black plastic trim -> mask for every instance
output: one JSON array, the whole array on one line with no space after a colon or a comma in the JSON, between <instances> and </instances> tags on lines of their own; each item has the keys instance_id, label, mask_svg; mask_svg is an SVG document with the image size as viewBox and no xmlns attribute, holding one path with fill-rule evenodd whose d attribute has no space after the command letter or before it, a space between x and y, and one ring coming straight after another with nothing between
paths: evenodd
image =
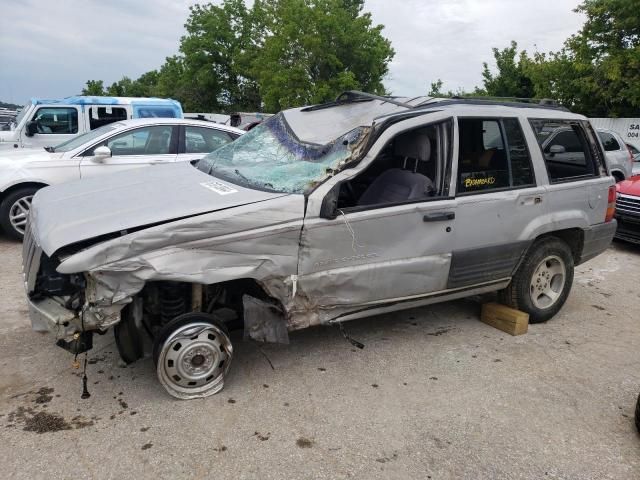
<instances>
[{"instance_id":1,"label":"black plastic trim","mask_svg":"<svg viewBox=\"0 0 640 480\"><path fill-rule=\"evenodd\" d=\"M616 232L617 226L617 221L614 219L609 222L594 225L588 228L584 229L584 243L581 255L576 265L583 263L595 257L606 250L609 247Z\"/></svg>"},{"instance_id":2,"label":"black plastic trim","mask_svg":"<svg viewBox=\"0 0 640 480\"><path fill-rule=\"evenodd\" d=\"M453 251L447 287L449 289L484 283L503 278L512 276L524 253L532 241L518 241L513 243L501 244L478 248Z\"/></svg>"}]
</instances>

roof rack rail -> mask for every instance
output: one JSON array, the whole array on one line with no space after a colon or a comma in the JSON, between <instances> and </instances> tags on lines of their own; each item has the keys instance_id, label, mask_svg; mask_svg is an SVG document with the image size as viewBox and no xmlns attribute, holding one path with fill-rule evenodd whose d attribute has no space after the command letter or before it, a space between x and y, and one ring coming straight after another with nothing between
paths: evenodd
<instances>
[{"instance_id":1,"label":"roof rack rail","mask_svg":"<svg viewBox=\"0 0 640 480\"><path fill-rule=\"evenodd\" d=\"M301 109L302 112L314 111L352 103L365 102L376 100L383 102L389 103L412 110L428 108L438 105L464 104L487 105L498 105L523 108L539 108L560 110L569 112L569 110L561 105L555 100L547 98L538 99L534 98L468 95L439 98L431 98L421 103L414 105L398 100L393 96L383 96L355 90L352 90L343 92L333 101L306 107ZM414 97L408 101L412 101L420 97Z\"/></svg>"},{"instance_id":2,"label":"roof rack rail","mask_svg":"<svg viewBox=\"0 0 640 480\"><path fill-rule=\"evenodd\" d=\"M569 112L567 108L561 105L555 100L546 98L540 99L512 97L465 96L454 96L446 98L435 98L422 103L415 108L427 108L436 105L466 104L475 105L487 105L506 106L518 108L537 108L559 110Z\"/></svg>"},{"instance_id":3,"label":"roof rack rail","mask_svg":"<svg viewBox=\"0 0 640 480\"><path fill-rule=\"evenodd\" d=\"M542 105L561 106L557 100L549 98L522 97L500 96L492 96L470 95L455 95L449 98L456 99L481 99L503 101L524 103Z\"/></svg>"},{"instance_id":4,"label":"roof rack rail","mask_svg":"<svg viewBox=\"0 0 640 480\"><path fill-rule=\"evenodd\" d=\"M343 92L337 96L335 101L314 105L300 109L303 112L313 111L332 107L351 103L364 102L377 100L410 109L415 108L412 105L395 100L395 97L389 96L382 96L355 90L350 90Z\"/></svg>"}]
</instances>

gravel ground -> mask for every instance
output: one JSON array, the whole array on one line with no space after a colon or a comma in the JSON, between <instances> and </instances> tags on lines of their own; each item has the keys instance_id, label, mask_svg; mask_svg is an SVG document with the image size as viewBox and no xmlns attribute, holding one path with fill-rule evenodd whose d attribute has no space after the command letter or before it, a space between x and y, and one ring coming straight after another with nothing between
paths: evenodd
<instances>
[{"instance_id":1,"label":"gravel ground","mask_svg":"<svg viewBox=\"0 0 640 480\"><path fill-rule=\"evenodd\" d=\"M533 325L525 336L511 337L478 321L479 299L459 301L353 322L346 327L352 336L366 345L364 350L354 349L335 328L317 328L292 334L290 346L266 346L261 350L237 339L235 359L224 392L207 399L183 402L170 399L156 381L152 361L146 359L126 368L120 367L111 332L97 339L88 370L90 399L81 400L81 379L72 366L72 356L54 345L51 337L31 332L22 293L19 244L0 239L0 463L4 478L154 478L270 478L457 479L640 479L640 438L633 425L633 410L640 387L640 289L640 249L617 243L603 255L578 268L572 294L560 314L547 324Z\"/></svg>"}]
</instances>

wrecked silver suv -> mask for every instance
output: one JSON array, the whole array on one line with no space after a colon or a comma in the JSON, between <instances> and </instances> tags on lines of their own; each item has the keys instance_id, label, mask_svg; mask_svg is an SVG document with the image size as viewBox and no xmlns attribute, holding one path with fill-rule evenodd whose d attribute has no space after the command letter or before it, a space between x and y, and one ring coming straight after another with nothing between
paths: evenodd
<instances>
[{"instance_id":1,"label":"wrecked silver suv","mask_svg":"<svg viewBox=\"0 0 640 480\"><path fill-rule=\"evenodd\" d=\"M25 283L33 329L52 331L61 347L77 354L92 348L92 334L113 327L120 356L129 363L145 356L145 345L152 343L158 378L169 393L178 398L204 397L220 391L234 354L228 328L243 325L245 338L268 342L288 342L288 332L319 324L328 324L498 290L503 302L529 313L531 322L546 321L561 308L571 289L574 266L606 250L615 231L613 179L607 173L601 144L586 118L555 107L490 101L386 98L349 91L330 103L280 112L236 141L207 156L198 165L180 164L135 170L43 189L35 196L23 251ZM557 130L572 136L572 160L563 159L564 146L547 141Z\"/></svg>"}]
</instances>

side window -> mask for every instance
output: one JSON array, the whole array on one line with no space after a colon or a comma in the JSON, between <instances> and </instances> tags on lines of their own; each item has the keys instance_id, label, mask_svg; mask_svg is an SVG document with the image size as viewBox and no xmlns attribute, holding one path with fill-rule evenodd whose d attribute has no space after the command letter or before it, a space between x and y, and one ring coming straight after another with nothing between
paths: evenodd
<instances>
[{"instance_id":1,"label":"side window","mask_svg":"<svg viewBox=\"0 0 640 480\"><path fill-rule=\"evenodd\" d=\"M605 151L616 151L621 149L621 147L617 141L614 136L609 133L605 132L597 132L598 135L604 147Z\"/></svg>"},{"instance_id":2,"label":"side window","mask_svg":"<svg viewBox=\"0 0 640 480\"><path fill-rule=\"evenodd\" d=\"M563 120L539 119L532 119L530 122L536 136L544 158L549 176L551 182L568 181L594 175L596 171L588 138L580 122Z\"/></svg>"},{"instance_id":3,"label":"side window","mask_svg":"<svg viewBox=\"0 0 640 480\"><path fill-rule=\"evenodd\" d=\"M170 125L163 125L161 126L152 126L140 128L125 132L100 143L84 153L84 156L92 156L94 151L98 146L105 145L111 149L113 156L142 155L155 155L175 153L175 143L173 140L173 134L174 128Z\"/></svg>"},{"instance_id":4,"label":"side window","mask_svg":"<svg viewBox=\"0 0 640 480\"><path fill-rule=\"evenodd\" d=\"M337 209L363 209L382 208L399 204L426 201L436 198L448 196L450 144L452 121L447 121L401 132L386 143L368 167L354 178L340 185L337 202Z\"/></svg>"},{"instance_id":5,"label":"side window","mask_svg":"<svg viewBox=\"0 0 640 480\"><path fill-rule=\"evenodd\" d=\"M535 184L530 157L521 127L517 119L493 119L461 118L459 122L458 192L463 194L468 193L481 193L497 189L529 186Z\"/></svg>"},{"instance_id":6,"label":"side window","mask_svg":"<svg viewBox=\"0 0 640 480\"><path fill-rule=\"evenodd\" d=\"M136 110L138 118L176 118L177 116L176 111L170 108L156 107L149 106L151 107L138 107Z\"/></svg>"},{"instance_id":7,"label":"side window","mask_svg":"<svg viewBox=\"0 0 640 480\"><path fill-rule=\"evenodd\" d=\"M76 134L78 131L78 114L76 108L52 107L43 107L36 111L32 120L37 123L37 132L40 134Z\"/></svg>"},{"instance_id":8,"label":"side window","mask_svg":"<svg viewBox=\"0 0 640 480\"><path fill-rule=\"evenodd\" d=\"M511 184L512 187L522 187L535 185L535 180L531 158L521 126L517 119L504 119L502 122L507 140L509 160L510 158Z\"/></svg>"},{"instance_id":9,"label":"side window","mask_svg":"<svg viewBox=\"0 0 640 480\"><path fill-rule=\"evenodd\" d=\"M103 107L97 106L91 106L89 109L89 118L90 130L118 121L127 120L127 112L125 108L107 106Z\"/></svg>"},{"instance_id":10,"label":"side window","mask_svg":"<svg viewBox=\"0 0 640 480\"><path fill-rule=\"evenodd\" d=\"M212 128L187 126L185 128L185 153L209 153L231 142L232 138L226 132Z\"/></svg>"}]
</instances>

